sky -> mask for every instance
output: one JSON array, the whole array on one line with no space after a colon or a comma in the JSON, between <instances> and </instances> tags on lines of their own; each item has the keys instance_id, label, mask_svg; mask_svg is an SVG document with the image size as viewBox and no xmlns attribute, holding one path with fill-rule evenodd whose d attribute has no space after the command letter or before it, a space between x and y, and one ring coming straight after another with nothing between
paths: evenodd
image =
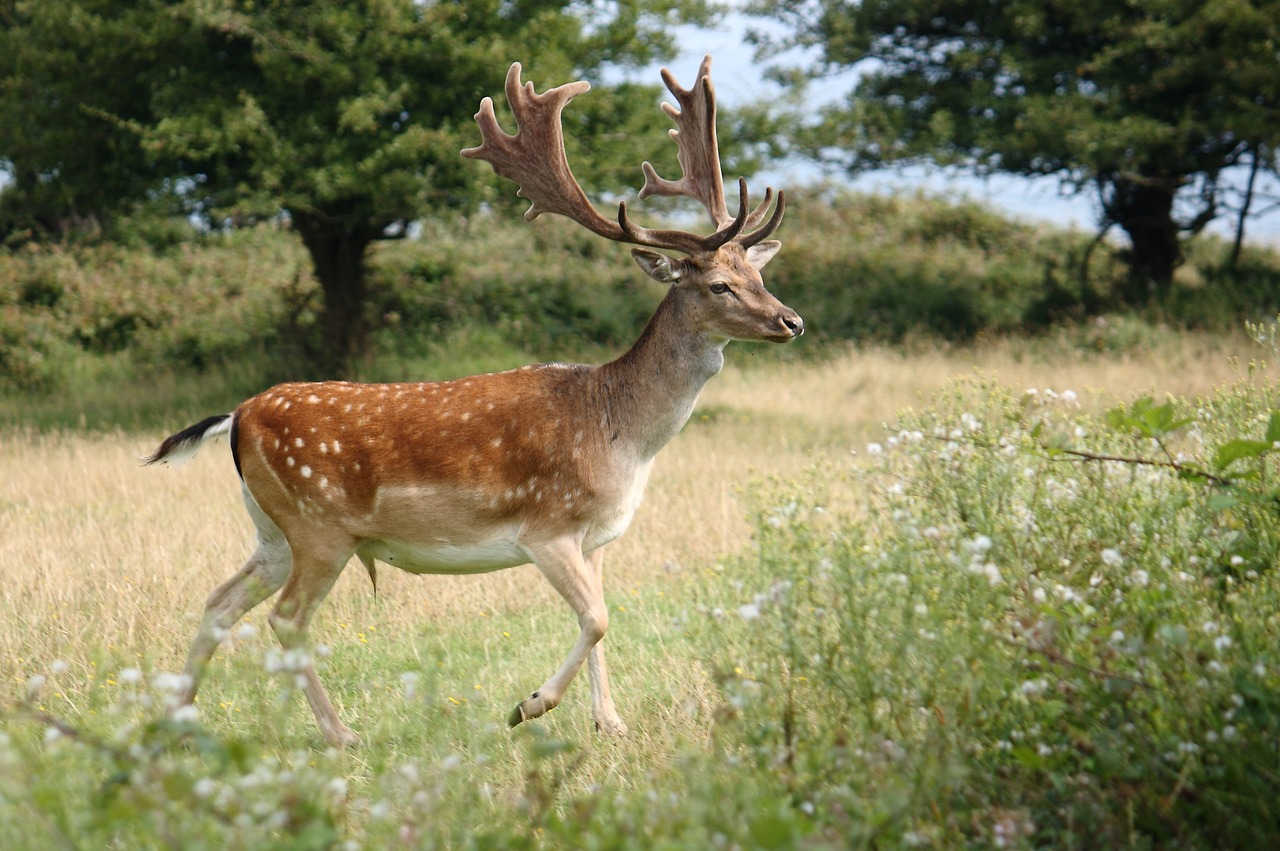
<instances>
[{"instance_id":1,"label":"sky","mask_svg":"<svg viewBox=\"0 0 1280 851\"><path fill-rule=\"evenodd\" d=\"M1006 175L984 178L920 167L873 172L854 178L839 174L825 176L863 191L924 193L949 198L965 198L995 207L1012 217L1030 221L1041 220L1091 231L1096 229L1101 209L1092 194L1066 194L1055 178L1030 179ZM734 13L726 16L717 28L680 27L678 31L679 54L666 64L681 85L688 87L703 56L710 53L718 104L728 110L780 91L763 77L752 46L744 41L748 28L766 29L771 22ZM813 183L825 177L814 164L800 161L783 163L751 177L753 185L761 183L779 188ZM1246 240L1280 247L1280 209L1265 216L1249 218L1246 225ZM852 73L814 84L810 93L814 107L842 98L851 90L856 76ZM658 65L626 73L627 78L640 82L660 82ZM1234 235L1235 215L1221 215L1208 229L1222 235ZM1258 189L1280 197L1280 182L1259 180ZM804 55L795 53L782 57L786 64L804 64Z\"/></svg>"}]
</instances>

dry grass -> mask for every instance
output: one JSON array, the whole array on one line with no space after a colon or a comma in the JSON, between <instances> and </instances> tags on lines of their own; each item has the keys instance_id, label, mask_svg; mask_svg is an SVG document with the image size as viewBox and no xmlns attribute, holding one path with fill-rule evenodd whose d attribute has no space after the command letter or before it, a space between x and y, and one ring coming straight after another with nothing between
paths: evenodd
<instances>
[{"instance_id":1,"label":"dry grass","mask_svg":"<svg viewBox=\"0 0 1280 851\"><path fill-rule=\"evenodd\" d=\"M239 565L250 549L251 526L244 516L229 452L212 450L179 470L144 468L137 461L161 436L9 433L0 436L0 527L6 534L6 580L0 589L0 670L16 671L14 680L59 658L86 673L101 655L144 660L159 669L177 670L208 591ZM850 453L883 435L883 426L901 408L924 405L949 380L978 370L1011 387L1073 388L1086 403L1100 407L1144 393L1195 397L1239 376L1238 357L1253 354L1246 339L1189 336L1156 350L1120 356L1060 356L1024 343L991 343L974 352L927 349L909 354L879 349L848 353L820 365L755 364L728 370L709 385L693 423L666 450L655 472L645 505L629 533L610 547L607 585L615 600L667 577L676 567L702 568L740 547L751 533L741 493L756 476L795 474L812 466L849 463ZM532 568L526 567L479 577L412 577L383 567L377 602L372 601L364 571L348 569L316 623L318 641L348 621L376 621L380 630L411 630L427 619L442 624L488 612L532 611L535 617L562 620L565 634L571 634L570 615ZM261 625L266 607L248 616Z\"/></svg>"}]
</instances>

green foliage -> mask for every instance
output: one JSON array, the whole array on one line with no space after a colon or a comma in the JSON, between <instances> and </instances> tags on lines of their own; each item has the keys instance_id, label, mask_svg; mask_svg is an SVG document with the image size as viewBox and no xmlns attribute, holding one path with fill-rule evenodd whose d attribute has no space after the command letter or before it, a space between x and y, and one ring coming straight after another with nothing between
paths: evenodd
<instances>
[{"instance_id":1,"label":"green foliage","mask_svg":"<svg viewBox=\"0 0 1280 851\"><path fill-rule=\"evenodd\" d=\"M34 235L26 210L62 225L87 216L100 223L145 207L163 207L219 228L285 217L304 239L321 292L322 335L305 353L312 364L330 374L349 370L367 342L365 254L371 242L403 232L428 211L475 206L492 175L457 155L478 139L471 119L482 97L500 94L509 62L523 57L543 89L610 64L646 62L670 52L669 26L711 14L701 0L636 0L624 3L424 3L402 0L251 3L153 0L114 4L43 1L4 4L0 101L0 160L17 178L0 193L0 234L19 240ZM616 134L636 141L613 148L585 142L578 166L599 188L618 189L618 156L646 152L629 166L637 177L640 159L665 159L667 121L655 105L657 86L620 86L575 120L580 131ZM87 61L98 74L79 73Z\"/></svg>"},{"instance_id":2,"label":"green foliage","mask_svg":"<svg viewBox=\"0 0 1280 851\"><path fill-rule=\"evenodd\" d=\"M0 253L0 421L66 425L133 426L183 413L202 417L278 380L323 377L306 355L323 344L322 299L297 236L271 223L176 242L29 246ZM1234 328L1242 317L1260 320L1280 309L1280 263L1273 252L1252 248L1243 255L1239 280L1223 271L1225 245L1199 239L1167 310L1150 315L1096 315L1114 307L1123 278L1113 248L1103 244L1089 251L1090 284L1078 283L1089 240L1082 234L1014 224L974 204L831 193L794 199L782 236L787 247L767 268L767 285L806 318L810 341L901 341L920 335L964 342L991 335L1045 331L1062 350L1128 351L1161 344L1160 322L1209 329ZM371 255L367 299L372 345L354 372L364 379L421 379L511 367L535 358L600 360L616 355L638 335L662 292L635 268L626 251L553 216L529 225L507 211L425 220L413 238L382 242ZM1221 294L1239 281L1240 300L1207 298L1207 278ZM821 351L811 343L788 356Z\"/></svg>"},{"instance_id":3,"label":"green foliage","mask_svg":"<svg viewBox=\"0 0 1280 851\"><path fill-rule=\"evenodd\" d=\"M1080 412L1074 392L1031 389L1019 396L982 382L961 383L932 409L900 418L884 443L867 447L872 475L863 464L765 488L760 497L759 554L732 566L739 598L716 606L705 625L727 707L716 740L737 748L823 831L861 847L1265 846L1280 837L1277 670L1273 642L1280 592L1280 509L1264 475L1271 444L1251 436L1280 434L1274 383L1248 380L1193 405L1142 399L1096 418ZM847 476L872 490L866 505L851 509L829 503ZM1236 473L1231 485L1182 472L1211 469Z\"/></svg>"},{"instance_id":4,"label":"green foliage","mask_svg":"<svg viewBox=\"0 0 1280 851\"><path fill-rule=\"evenodd\" d=\"M819 125L792 132L795 146L860 170L903 160L927 159L988 172L1059 176L1066 184L1097 189L1109 220L1123 227L1134 245L1127 259L1136 279L1126 296L1145 303L1151 283L1158 301L1164 298L1180 258L1179 231L1197 232L1218 213L1220 173L1256 154L1273 165L1280 134L1275 121L1274 44L1280 32L1280 6L1273 0L1221 3L1216 0L1155 4L1118 4L1106 2L885 2L758 0L750 8L783 21L787 34L765 42L775 50L797 44L818 48L812 76L859 65L862 71L847 102L827 109ZM1175 198L1191 212L1175 211Z\"/></svg>"}]
</instances>

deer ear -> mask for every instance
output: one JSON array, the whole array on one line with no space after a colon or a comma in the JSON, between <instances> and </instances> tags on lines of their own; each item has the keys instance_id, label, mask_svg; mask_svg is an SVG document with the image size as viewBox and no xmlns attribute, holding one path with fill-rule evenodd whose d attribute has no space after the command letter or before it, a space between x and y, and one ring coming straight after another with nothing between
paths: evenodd
<instances>
[{"instance_id":1,"label":"deer ear","mask_svg":"<svg viewBox=\"0 0 1280 851\"><path fill-rule=\"evenodd\" d=\"M639 248L632 248L632 255L643 270L652 278L662 283L675 283L681 277L671 258L663 254Z\"/></svg>"},{"instance_id":2,"label":"deer ear","mask_svg":"<svg viewBox=\"0 0 1280 851\"><path fill-rule=\"evenodd\" d=\"M780 249L782 244L777 240L766 240L750 247L747 251L747 259L749 264L759 272Z\"/></svg>"}]
</instances>

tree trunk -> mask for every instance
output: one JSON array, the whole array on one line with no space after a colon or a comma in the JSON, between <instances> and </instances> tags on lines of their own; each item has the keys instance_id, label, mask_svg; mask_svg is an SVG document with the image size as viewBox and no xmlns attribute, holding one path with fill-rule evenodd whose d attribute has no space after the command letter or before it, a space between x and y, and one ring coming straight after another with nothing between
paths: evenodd
<instances>
[{"instance_id":1,"label":"tree trunk","mask_svg":"<svg viewBox=\"0 0 1280 851\"><path fill-rule=\"evenodd\" d=\"M368 227L356 227L318 215L294 213L293 221L312 259L315 275L321 286L324 298L322 320L323 342L312 354L314 365L323 377L339 377L349 373L356 357L361 354L367 341L367 327L364 315L366 292L366 253L369 245L378 236L378 231Z\"/></svg>"},{"instance_id":2,"label":"tree trunk","mask_svg":"<svg viewBox=\"0 0 1280 851\"><path fill-rule=\"evenodd\" d=\"M1123 294L1125 301L1131 304L1164 303L1170 291L1175 270L1184 261L1178 227L1173 217L1173 206L1176 187L1171 181L1156 180L1140 181L1121 178L1112 181L1110 197L1105 201L1106 213L1127 233L1132 245L1129 261L1129 281Z\"/></svg>"}]
</instances>

